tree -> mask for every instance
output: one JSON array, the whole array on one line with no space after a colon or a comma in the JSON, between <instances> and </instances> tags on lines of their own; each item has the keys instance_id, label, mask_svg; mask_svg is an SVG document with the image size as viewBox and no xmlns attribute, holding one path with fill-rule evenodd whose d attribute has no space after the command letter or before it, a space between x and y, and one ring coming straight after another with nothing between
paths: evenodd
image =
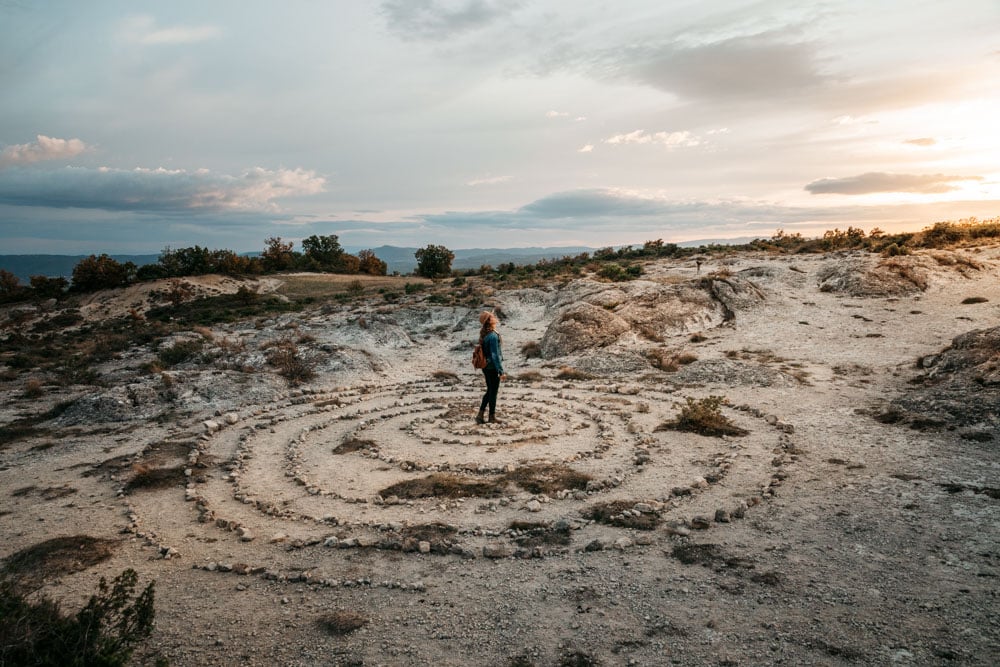
<instances>
[{"instance_id":1,"label":"tree","mask_svg":"<svg viewBox=\"0 0 1000 667\"><path fill-rule=\"evenodd\" d=\"M295 257L292 251L293 243L282 243L281 237L270 237L265 240L266 247L261 256L263 267L266 271L276 271L287 270L293 265Z\"/></svg>"},{"instance_id":2,"label":"tree","mask_svg":"<svg viewBox=\"0 0 1000 667\"><path fill-rule=\"evenodd\" d=\"M0 269L0 294L8 294L16 292L20 287L20 282L18 277L12 273L4 269Z\"/></svg>"},{"instance_id":3,"label":"tree","mask_svg":"<svg viewBox=\"0 0 1000 667\"><path fill-rule=\"evenodd\" d=\"M92 255L82 260L74 267L72 275L72 288L79 291L90 291L127 286L134 278L137 270L135 264L131 262L121 263L106 254L101 254L100 256Z\"/></svg>"},{"instance_id":4,"label":"tree","mask_svg":"<svg viewBox=\"0 0 1000 667\"><path fill-rule=\"evenodd\" d=\"M414 253L418 263L416 270L416 274L422 276L431 278L447 276L451 271L451 264L455 256L449 249L441 245L429 245L424 248L419 249Z\"/></svg>"},{"instance_id":5,"label":"tree","mask_svg":"<svg viewBox=\"0 0 1000 667\"><path fill-rule=\"evenodd\" d=\"M387 271L387 263L379 259L375 254L373 250L366 249L358 252L357 256L359 260L359 272L371 275L386 275Z\"/></svg>"},{"instance_id":6,"label":"tree","mask_svg":"<svg viewBox=\"0 0 1000 667\"><path fill-rule=\"evenodd\" d=\"M330 235L324 236L312 235L302 240L301 244L306 258L312 266L323 271L340 272L343 268L343 257L345 252L341 246L337 235Z\"/></svg>"},{"instance_id":7,"label":"tree","mask_svg":"<svg viewBox=\"0 0 1000 667\"><path fill-rule=\"evenodd\" d=\"M53 278L40 275L30 276L30 285L37 295L44 298L57 298L61 297L69 284L65 278L60 276Z\"/></svg>"}]
</instances>

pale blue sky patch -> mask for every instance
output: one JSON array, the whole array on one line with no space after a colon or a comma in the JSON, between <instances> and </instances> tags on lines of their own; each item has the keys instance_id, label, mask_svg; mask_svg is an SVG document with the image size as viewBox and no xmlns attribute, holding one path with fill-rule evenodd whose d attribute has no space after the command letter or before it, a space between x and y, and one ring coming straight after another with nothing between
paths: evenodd
<instances>
[{"instance_id":1,"label":"pale blue sky patch","mask_svg":"<svg viewBox=\"0 0 1000 667\"><path fill-rule=\"evenodd\" d=\"M568 0L413 0L250 3L229 0L138 4L125 0L0 3L0 246L3 252L157 252L164 246L204 245L258 251L266 237L337 233L350 246L445 244L451 247L597 245L771 234L778 226L815 234L832 225L915 229L943 218L1000 216L1000 129L1000 5L993 0L894 3L755 0L695 2Z\"/></svg>"}]
</instances>

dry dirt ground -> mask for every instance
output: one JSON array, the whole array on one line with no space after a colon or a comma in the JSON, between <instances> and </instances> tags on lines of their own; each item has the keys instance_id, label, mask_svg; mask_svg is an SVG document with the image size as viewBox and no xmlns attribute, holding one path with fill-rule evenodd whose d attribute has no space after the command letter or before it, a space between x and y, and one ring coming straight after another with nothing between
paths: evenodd
<instances>
[{"instance_id":1,"label":"dry dirt ground","mask_svg":"<svg viewBox=\"0 0 1000 667\"><path fill-rule=\"evenodd\" d=\"M478 426L472 420L484 383L469 363L479 309L436 304L420 292L390 305L378 297L191 332L219 352L152 375L140 370L156 351L137 347L99 368L106 387L46 387L40 398L24 398L23 378L2 385L5 423L73 400L44 430L0 448L0 558L60 537L82 554L57 571L39 563L45 593L76 609L103 577L131 568L156 585L156 628L142 655L162 654L175 665L996 665L1000 656L1000 456L1000 246L886 259L868 255L736 256L704 262L664 260L648 264L642 280L612 284L586 278L524 290L477 287L484 303L499 310L509 382L500 388L499 424ZM663 428L687 401L725 396L722 414L747 434L713 437ZM317 376L293 390L264 363L268 345L291 336ZM143 300L107 293L94 301L110 315ZM108 557L86 561L93 545L78 535L101 539ZM986 330L963 343L951 343L963 333ZM234 291L221 279L208 288Z\"/></svg>"}]
</instances>

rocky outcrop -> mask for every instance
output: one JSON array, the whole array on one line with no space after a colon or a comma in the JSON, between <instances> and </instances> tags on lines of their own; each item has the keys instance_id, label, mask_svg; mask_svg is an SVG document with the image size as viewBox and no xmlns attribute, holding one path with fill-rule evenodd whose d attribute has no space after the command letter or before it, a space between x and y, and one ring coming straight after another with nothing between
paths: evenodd
<instances>
[{"instance_id":1,"label":"rocky outcrop","mask_svg":"<svg viewBox=\"0 0 1000 667\"><path fill-rule=\"evenodd\" d=\"M589 303L584 302L566 308L549 326L541 342L542 355L546 358L561 356L611 344L630 328L629 323L609 310Z\"/></svg>"},{"instance_id":2,"label":"rocky outcrop","mask_svg":"<svg viewBox=\"0 0 1000 667\"><path fill-rule=\"evenodd\" d=\"M937 354L926 356L918 360L918 366L924 370L924 375L918 379L919 384L893 401L889 410L880 416L882 421L907 423L919 427L949 426L971 428L973 433L994 434L1000 426L1000 326L988 329L970 331L954 338L951 346Z\"/></svg>"},{"instance_id":3,"label":"rocky outcrop","mask_svg":"<svg viewBox=\"0 0 1000 667\"><path fill-rule=\"evenodd\" d=\"M681 283L662 283L642 280L626 283L607 284L588 280L578 281L561 290L558 301L553 306L559 310L548 327L541 341L542 354L546 359L609 347L630 332L636 338L657 342L675 335L714 327L734 319L738 311L750 309L764 301L764 293L745 277L714 275Z\"/></svg>"}]
</instances>

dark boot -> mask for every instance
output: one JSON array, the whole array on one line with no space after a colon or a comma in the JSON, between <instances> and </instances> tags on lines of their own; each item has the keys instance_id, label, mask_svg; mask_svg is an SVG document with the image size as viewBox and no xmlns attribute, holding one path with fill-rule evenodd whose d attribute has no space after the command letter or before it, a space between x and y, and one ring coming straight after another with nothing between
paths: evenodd
<instances>
[{"instance_id":1,"label":"dark boot","mask_svg":"<svg viewBox=\"0 0 1000 667\"><path fill-rule=\"evenodd\" d=\"M488 423L495 424L500 423L496 418L494 414L490 414L489 418Z\"/></svg>"},{"instance_id":2,"label":"dark boot","mask_svg":"<svg viewBox=\"0 0 1000 667\"><path fill-rule=\"evenodd\" d=\"M475 418L475 422L478 424L483 424L485 423L484 416L484 411L480 410Z\"/></svg>"}]
</instances>

